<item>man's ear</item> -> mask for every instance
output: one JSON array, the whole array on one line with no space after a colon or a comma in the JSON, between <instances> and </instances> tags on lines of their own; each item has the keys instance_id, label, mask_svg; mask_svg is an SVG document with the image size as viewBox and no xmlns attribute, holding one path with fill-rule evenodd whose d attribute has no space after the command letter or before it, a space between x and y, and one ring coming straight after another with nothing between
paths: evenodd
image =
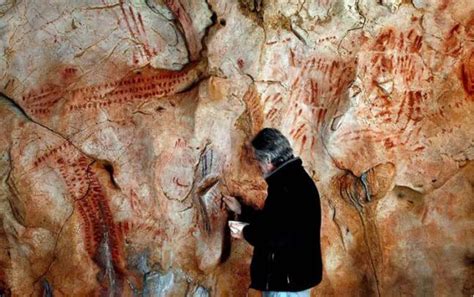
<instances>
[{"instance_id":1,"label":"man's ear","mask_svg":"<svg viewBox=\"0 0 474 297\"><path fill-rule=\"evenodd\" d=\"M269 162L271 163L267 163L266 166L267 171L271 172L272 171L276 168L273 163Z\"/></svg>"}]
</instances>

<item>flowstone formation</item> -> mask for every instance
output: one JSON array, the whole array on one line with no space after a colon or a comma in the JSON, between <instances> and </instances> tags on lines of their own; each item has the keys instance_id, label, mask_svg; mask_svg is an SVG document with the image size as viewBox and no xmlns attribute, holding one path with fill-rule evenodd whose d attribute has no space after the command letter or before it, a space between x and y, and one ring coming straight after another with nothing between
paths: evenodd
<instances>
[{"instance_id":1,"label":"flowstone formation","mask_svg":"<svg viewBox=\"0 0 474 297\"><path fill-rule=\"evenodd\" d=\"M470 296L474 294L474 113L474 2L467 0L381 0L286 0L263 0L31 1L0 0L0 296L247 296L251 248L246 242L230 239L227 222L232 216L223 206L222 195L235 195L258 208L263 205L267 189L248 142L262 127L276 127L286 135L320 190L323 213L321 240L325 273L321 284L312 290L312 296Z\"/></svg>"}]
</instances>

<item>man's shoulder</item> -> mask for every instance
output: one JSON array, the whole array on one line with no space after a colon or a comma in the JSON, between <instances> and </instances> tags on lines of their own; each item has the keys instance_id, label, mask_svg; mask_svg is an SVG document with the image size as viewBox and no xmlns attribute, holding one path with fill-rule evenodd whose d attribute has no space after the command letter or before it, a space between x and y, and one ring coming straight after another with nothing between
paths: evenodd
<instances>
[{"instance_id":1,"label":"man's shoulder","mask_svg":"<svg viewBox=\"0 0 474 297\"><path fill-rule=\"evenodd\" d=\"M297 167L294 171L288 174L288 178L292 184L293 183L299 185L299 186L316 188L316 185L314 181L309 174L305 168L302 165Z\"/></svg>"}]
</instances>

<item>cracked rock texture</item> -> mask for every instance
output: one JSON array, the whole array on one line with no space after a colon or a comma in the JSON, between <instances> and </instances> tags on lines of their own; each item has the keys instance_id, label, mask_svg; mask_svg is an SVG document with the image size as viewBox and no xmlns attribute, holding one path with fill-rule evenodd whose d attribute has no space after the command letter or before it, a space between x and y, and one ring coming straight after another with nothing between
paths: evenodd
<instances>
[{"instance_id":1,"label":"cracked rock texture","mask_svg":"<svg viewBox=\"0 0 474 297\"><path fill-rule=\"evenodd\" d=\"M28 1L2 0L0 10L0 296L246 296L249 279L250 245L231 239L225 224L233 217L222 208L222 194L238 196L256 207L262 207L267 189L247 143L260 128L273 125L289 137L296 152L320 189L323 212L322 237L324 279L311 296L473 296L474 286L474 2L467 0L304 0L266 0Z\"/></svg>"}]
</instances>

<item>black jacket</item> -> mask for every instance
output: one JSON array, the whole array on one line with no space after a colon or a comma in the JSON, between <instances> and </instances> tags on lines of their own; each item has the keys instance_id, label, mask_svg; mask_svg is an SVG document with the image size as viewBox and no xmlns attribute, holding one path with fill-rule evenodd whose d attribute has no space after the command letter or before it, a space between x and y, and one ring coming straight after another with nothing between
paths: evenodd
<instances>
[{"instance_id":1,"label":"black jacket","mask_svg":"<svg viewBox=\"0 0 474 297\"><path fill-rule=\"evenodd\" d=\"M268 185L268 193L263 210L256 210L248 206L242 205L242 212L239 220L250 223L243 230L243 236L254 248L250 269L251 279L251 288L264 291L299 291L314 287L322 281L322 263L320 245L321 210L319 193L312 179L305 170L299 157L295 157L283 164L265 178Z\"/></svg>"}]
</instances>

